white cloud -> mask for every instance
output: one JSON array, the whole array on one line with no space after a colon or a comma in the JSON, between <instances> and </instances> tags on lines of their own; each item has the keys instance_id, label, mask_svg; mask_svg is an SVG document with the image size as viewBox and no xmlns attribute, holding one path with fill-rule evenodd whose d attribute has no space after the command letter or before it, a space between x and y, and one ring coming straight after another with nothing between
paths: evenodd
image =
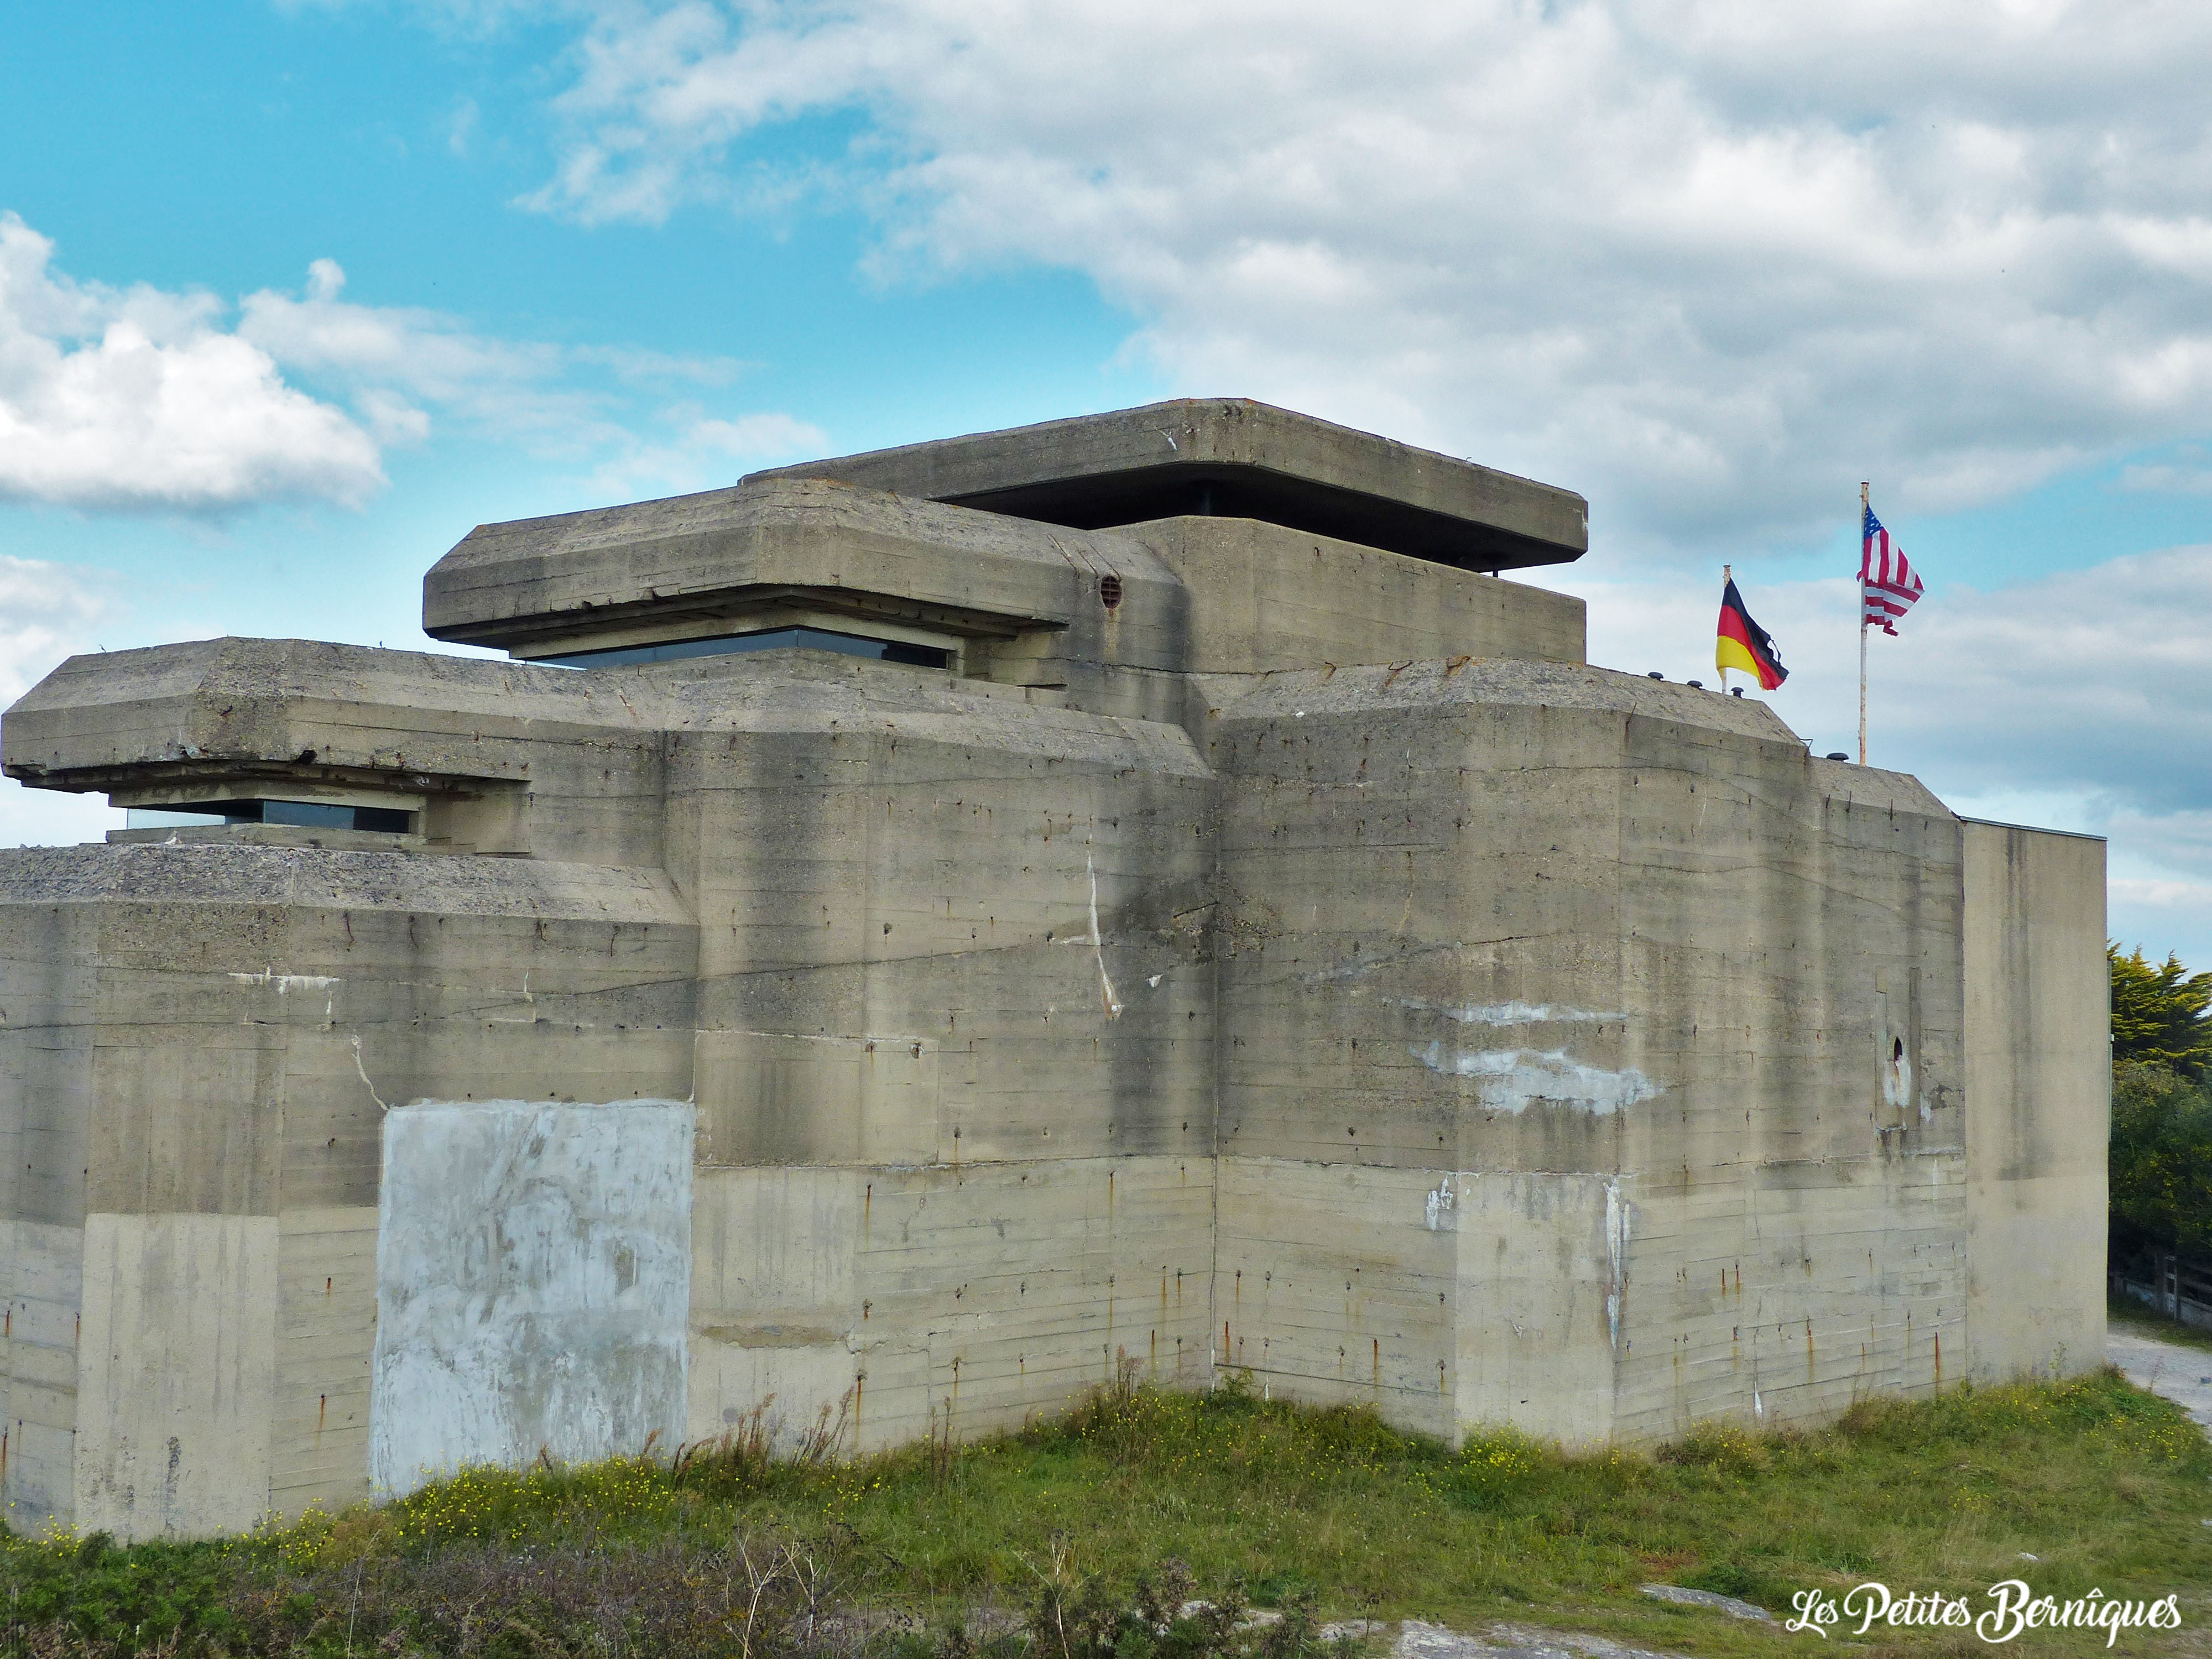
<instances>
[{"instance_id":1,"label":"white cloud","mask_svg":"<svg viewBox=\"0 0 2212 1659\"><path fill-rule=\"evenodd\" d=\"M2137 463L2124 468L2118 481L2123 489L2170 494L2212 494L2212 456L2202 444L2179 445L2163 459Z\"/></svg>"},{"instance_id":2,"label":"white cloud","mask_svg":"<svg viewBox=\"0 0 2212 1659\"><path fill-rule=\"evenodd\" d=\"M238 331L290 371L345 387L365 423L386 444L424 441L439 421L456 421L495 437L522 443L538 453L587 461L602 457L592 483L641 477L728 482L699 465L711 453L729 453L729 434L748 434L747 458L798 459L808 445L827 447L818 428L785 415L763 412L709 420L690 402L654 410L646 431L680 422L701 428L674 447L640 433L629 392L727 386L746 366L725 356L680 355L629 346L568 345L504 340L478 333L460 319L425 308L368 306L343 299L346 275L336 261L322 258L311 264L306 290L298 296L265 289L243 299ZM619 392L601 386L599 375L610 376ZM781 441L805 434L796 449Z\"/></svg>"},{"instance_id":3,"label":"white cloud","mask_svg":"<svg viewBox=\"0 0 2212 1659\"><path fill-rule=\"evenodd\" d=\"M824 448L818 429L784 415L758 412L712 418L690 403L653 411L653 398L731 385L745 367L728 357L681 356L624 345L564 345L492 337L456 317L420 307L371 306L344 298L345 272L331 258L314 259L300 294L266 289L243 296L231 327L226 307L214 296L78 282L52 269L53 244L13 215L0 214L0 500L55 504L93 511L222 513L278 500L321 500L356 507L384 484L383 453L456 426L550 457L636 471L696 465L714 452L795 458L793 434ZM675 447L650 434L674 422L697 428Z\"/></svg>"},{"instance_id":4,"label":"white cloud","mask_svg":"<svg viewBox=\"0 0 2212 1659\"><path fill-rule=\"evenodd\" d=\"M108 805L105 797L27 788L11 779L0 778L0 847L66 845L103 839L107 830L124 827L126 814Z\"/></svg>"},{"instance_id":5,"label":"white cloud","mask_svg":"<svg viewBox=\"0 0 2212 1659\"><path fill-rule=\"evenodd\" d=\"M663 420L678 429L675 440L664 443L640 443L626 453L605 464L592 476L591 487L596 493L618 499L635 498L651 488L672 494L729 484L753 468L823 454L830 447L827 435L817 427L779 413L753 414L729 419L706 416L696 405L678 405L663 411Z\"/></svg>"},{"instance_id":6,"label":"white cloud","mask_svg":"<svg viewBox=\"0 0 2212 1659\"><path fill-rule=\"evenodd\" d=\"M238 333L293 372L325 380L369 400L383 430L426 435L432 423L423 404L509 435L549 436L591 443L619 437L591 394L561 384L567 354L553 344L501 340L476 333L459 319L420 307L364 306L342 298L346 276L337 261L325 258L312 262L305 291L297 296L269 289L249 294L241 301Z\"/></svg>"},{"instance_id":7,"label":"white cloud","mask_svg":"<svg viewBox=\"0 0 2212 1659\"><path fill-rule=\"evenodd\" d=\"M56 503L92 509L210 511L274 499L322 498L356 505L383 483L377 443L343 411L285 385L268 352L217 326L217 305L205 297L77 283L49 269L53 245L14 215L0 213L0 499Z\"/></svg>"},{"instance_id":8,"label":"white cloud","mask_svg":"<svg viewBox=\"0 0 2212 1659\"><path fill-rule=\"evenodd\" d=\"M1264 396L1583 489L1605 526L1663 541L1723 530L1763 538L1808 534L1852 481L1878 476L1903 514L1989 501L2122 446L2156 443L2212 426L2212 151L2200 90L2212 70L2212 10L2173 1L1976 0L1803 9L1735 0L1415 0L1382 8L1322 0L787 0L775 3L602 5L558 107L566 147L535 204L589 222L660 219L686 204L829 192L878 216L884 268L915 273L1033 261L1082 270L1146 320L1139 340L1187 390ZM757 135L796 117L860 112L866 136L848 149L767 163Z\"/></svg>"},{"instance_id":9,"label":"white cloud","mask_svg":"<svg viewBox=\"0 0 2212 1659\"><path fill-rule=\"evenodd\" d=\"M2212 880L2166 878L2137 878L2118 876L2108 880L2107 932L2125 951L2141 947L2154 960L2162 961L2170 953L2178 955L2191 969L2200 970L2212 960Z\"/></svg>"},{"instance_id":10,"label":"white cloud","mask_svg":"<svg viewBox=\"0 0 2212 1659\"><path fill-rule=\"evenodd\" d=\"M112 605L89 575L63 566L0 554L0 708L14 702L66 655L92 645L94 625L112 612Z\"/></svg>"},{"instance_id":11,"label":"white cloud","mask_svg":"<svg viewBox=\"0 0 2212 1659\"><path fill-rule=\"evenodd\" d=\"M69 653L97 647L96 629L104 619L112 620L114 608L91 576L62 566L0 555L0 708L12 703ZM107 807L103 798L27 789L12 780L0 779L0 846L56 843L94 839L123 822L123 815Z\"/></svg>"},{"instance_id":12,"label":"white cloud","mask_svg":"<svg viewBox=\"0 0 2212 1659\"><path fill-rule=\"evenodd\" d=\"M2212 614L2212 547L2191 547L2117 559L1987 594L1959 586L1931 593L1908 614L1897 637L1869 638L1869 757L1875 764L1916 773L1961 814L2102 835L2110 840L2113 932L2212 965L2212 631L2175 623ZM1855 581L1743 582L1747 605L1774 636L1791 678L1765 700L1816 751L1855 753L1858 665ZM1711 653L1718 582L1608 582L1561 571L1547 584L1582 592L1589 603L1591 659L1605 665L1719 684Z\"/></svg>"},{"instance_id":13,"label":"white cloud","mask_svg":"<svg viewBox=\"0 0 2212 1659\"><path fill-rule=\"evenodd\" d=\"M2212 631L2174 623L2212 614L2212 547L2190 547L2112 559L2086 571L2060 573L1987 594L1959 586L1931 593L1908 614L1894 639L1875 633L1869 640L1870 759L1917 770L1951 793L2033 801L2039 792L2070 798L2090 791L2152 814L2212 807L2205 757L2212 753ZM1792 678L1768 700L1818 750L1855 749L1858 666L1855 581L1847 579L1771 584L1742 579L1747 605L1773 635ZM1582 592L1590 601L1591 658L1608 665L1717 683L1711 657L1718 582L1607 583L1560 572L1553 585Z\"/></svg>"}]
</instances>

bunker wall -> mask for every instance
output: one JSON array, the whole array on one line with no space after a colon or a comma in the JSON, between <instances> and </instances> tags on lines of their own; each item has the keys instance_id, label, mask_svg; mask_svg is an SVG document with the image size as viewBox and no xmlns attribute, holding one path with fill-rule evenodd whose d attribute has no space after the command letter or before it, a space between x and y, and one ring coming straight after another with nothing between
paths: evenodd
<instances>
[{"instance_id":1,"label":"bunker wall","mask_svg":"<svg viewBox=\"0 0 2212 1659\"><path fill-rule=\"evenodd\" d=\"M1189 612L1187 672L1244 674L1310 670L1317 665L1407 663L1472 655L1580 663L1585 659L1585 605L1581 599L1465 569L1250 519L1181 516L1133 526L1127 532L1153 550L1184 584Z\"/></svg>"},{"instance_id":2,"label":"bunker wall","mask_svg":"<svg viewBox=\"0 0 2212 1659\"><path fill-rule=\"evenodd\" d=\"M1197 1386L1211 1375L1205 1335L1211 1276L1213 1001L1210 951L1212 782L1180 731L1040 711L1020 721L889 711L854 726L684 738L672 752L671 816L702 926L697 1067L700 1133L690 1425L695 1437L719 1433L773 1392L785 1433L795 1436L824 1408L852 1412L859 1444L892 1444L950 1419L961 1433L1013 1425L1112 1377L1124 1354L1147 1371Z\"/></svg>"},{"instance_id":3,"label":"bunker wall","mask_svg":"<svg viewBox=\"0 0 2212 1659\"><path fill-rule=\"evenodd\" d=\"M2097 839L1971 821L1965 825L1966 879L1965 985L1972 1374L1985 1381L2091 1370L2103 1362L2111 1068L2105 939L2105 843Z\"/></svg>"},{"instance_id":4,"label":"bunker wall","mask_svg":"<svg viewBox=\"0 0 2212 1659\"><path fill-rule=\"evenodd\" d=\"M367 1494L369 1363L376 1291L378 1175L386 1109L412 1099L483 1091L487 1076L552 1097L605 1099L688 1091L696 933L659 873L538 862L240 846L132 845L0 852L0 939L30 942L35 954L0 956L0 1116L11 1151L11 1295L5 1345L9 1443L0 1492L16 1525L53 1520L129 1538L243 1530L267 1511L344 1504Z\"/></svg>"},{"instance_id":5,"label":"bunker wall","mask_svg":"<svg viewBox=\"0 0 2212 1659\"><path fill-rule=\"evenodd\" d=\"M1958 822L1910 780L1826 765L1737 702L1602 672L1431 665L1281 678L1219 714L1208 751L1224 775L1220 1305L1241 1313L1226 1353L1293 1394L1370 1397L1414 1426L1500 1419L1572 1441L1658 1439L1716 1414L1776 1421L1831 1417L1865 1387L1929 1387L1948 1338L1954 1377L1966 1358Z\"/></svg>"}]
</instances>

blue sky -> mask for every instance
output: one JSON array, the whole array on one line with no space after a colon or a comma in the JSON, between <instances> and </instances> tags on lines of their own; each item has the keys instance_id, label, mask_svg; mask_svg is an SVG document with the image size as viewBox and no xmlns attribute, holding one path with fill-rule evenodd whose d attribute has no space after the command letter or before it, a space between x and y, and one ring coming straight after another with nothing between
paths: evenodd
<instances>
[{"instance_id":1,"label":"blue sky","mask_svg":"<svg viewBox=\"0 0 2212 1659\"><path fill-rule=\"evenodd\" d=\"M787 410L849 449L1159 396L1163 377L1115 362L1129 327L1079 274L1033 268L887 290L858 273L870 228L856 212L810 204L758 220L700 210L668 227L580 227L514 204L543 179L553 159L539 109L555 83L563 32L544 26L482 30L379 9L145 6L22 9L12 18L0 121L0 205L56 243L55 263L76 279L236 298L260 289L301 290L311 260L334 258L346 273L346 296L378 307L427 307L492 339L651 351L722 364L714 380L636 383L588 368L560 374L557 389L603 393L605 416L650 446L668 437L663 410L690 403L714 416ZM0 508L0 550L114 573L137 596L107 646L167 638L180 606L204 629L426 645L416 625L421 569L477 522L604 503L599 473L618 447L556 430L532 443L461 420L384 455L390 483L358 511L312 501L193 514L99 514L25 504ZM713 478L639 477L641 490L729 481L753 458L731 456Z\"/></svg>"},{"instance_id":2,"label":"blue sky","mask_svg":"<svg viewBox=\"0 0 2212 1659\"><path fill-rule=\"evenodd\" d=\"M1687 676L1707 668L1718 566L1727 560L1796 672L1776 705L1819 749L1848 747L1856 710L1851 594L1859 478L1931 585L1900 640L1876 641L1875 759L1916 770L1961 809L2110 835L2114 933L2212 966L2212 157L2202 97L2212 31L2190 8L1869 4L1845 18L1799 19L1727 0L1595 0L1548 8L1413 0L1382 21L1332 4L914 1L235 4L9 9L0 70L0 690L12 696L69 652L222 633L302 635L416 648L420 573L474 523L726 483L752 466L1191 393L1257 396L1578 488L1592 501L1593 555L1556 582L1591 598L1594 660ZM106 823L104 808L0 785L0 840L76 839ZM153 374L170 425L141 418Z\"/></svg>"}]
</instances>

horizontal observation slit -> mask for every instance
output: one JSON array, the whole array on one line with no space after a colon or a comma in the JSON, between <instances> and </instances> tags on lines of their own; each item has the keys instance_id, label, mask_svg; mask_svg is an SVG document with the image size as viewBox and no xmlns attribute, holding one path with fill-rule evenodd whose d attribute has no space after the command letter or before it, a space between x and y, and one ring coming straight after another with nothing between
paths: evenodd
<instances>
[{"instance_id":1,"label":"horizontal observation slit","mask_svg":"<svg viewBox=\"0 0 2212 1659\"><path fill-rule=\"evenodd\" d=\"M800 626L757 632L720 635L532 658L533 665L593 668L793 647L826 650L897 664L943 670L952 667L952 651L923 645Z\"/></svg>"}]
</instances>

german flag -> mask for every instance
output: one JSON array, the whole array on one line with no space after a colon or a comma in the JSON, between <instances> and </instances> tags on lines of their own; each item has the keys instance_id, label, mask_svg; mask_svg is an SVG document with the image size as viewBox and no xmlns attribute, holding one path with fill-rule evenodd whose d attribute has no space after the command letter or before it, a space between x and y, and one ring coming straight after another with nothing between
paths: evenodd
<instances>
[{"instance_id":1,"label":"german flag","mask_svg":"<svg viewBox=\"0 0 2212 1659\"><path fill-rule=\"evenodd\" d=\"M1716 653L1717 666L1723 670L1735 669L1754 675L1761 690L1770 691L1779 688L1788 677L1769 635L1749 616L1732 577L1727 580L1718 619Z\"/></svg>"}]
</instances>

